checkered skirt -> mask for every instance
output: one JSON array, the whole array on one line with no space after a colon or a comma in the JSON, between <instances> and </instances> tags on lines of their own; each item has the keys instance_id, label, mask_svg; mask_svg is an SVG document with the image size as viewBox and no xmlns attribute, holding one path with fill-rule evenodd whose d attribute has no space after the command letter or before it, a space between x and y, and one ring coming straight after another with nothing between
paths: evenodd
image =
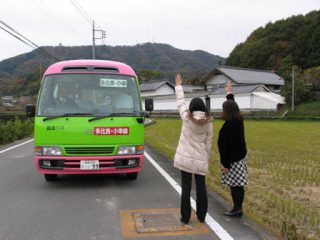
<instances>
[{"instance_id":1,"label":"checkered skirt","mask_svg":"<svg viewBox=\"0 0 320 240\"><path fill-rule=\"evenodd\" d=\"M233 163L231 164L231 168L229 172L229 173L226 174L222 172L221 184L226 185L232 187L239 186L243 186L247 184L248 178L247 159L246 157L241 160Z\"/></svg>"}]
</instances>

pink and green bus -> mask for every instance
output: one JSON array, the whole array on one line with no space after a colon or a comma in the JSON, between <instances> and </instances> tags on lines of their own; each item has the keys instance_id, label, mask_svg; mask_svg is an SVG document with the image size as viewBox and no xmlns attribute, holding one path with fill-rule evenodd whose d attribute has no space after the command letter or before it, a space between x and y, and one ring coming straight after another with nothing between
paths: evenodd
<instances>
[{"instance_id":1,"label":"pink and green bus","mask_svg":"<svg viewBox=\"0 0 320 240\"><path fill-rule=\"evenodd\" d=\"M125 173L128 179L136 179L139 171L141 171L144 159L144 116L142 109L137 76L131 67L123 63L103 60L73 60L55 63L46 70L43 77L36 107L32 105L27 105L27 116L35 117L34 125L35 164L39 172L43 174L47 181L55 181L60 174L106 174ZM146 106L146 110L152 110L152 103Z\"/></svg>"}]
</instances>

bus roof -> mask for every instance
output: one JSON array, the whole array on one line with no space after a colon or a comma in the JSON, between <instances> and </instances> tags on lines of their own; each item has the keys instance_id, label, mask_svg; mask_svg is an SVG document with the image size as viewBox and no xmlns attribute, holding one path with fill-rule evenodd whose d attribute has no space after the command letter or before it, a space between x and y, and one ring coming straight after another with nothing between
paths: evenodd
<instances>
[{"instance_id":1,"label":"bus roof","mask_svg":"<svg viewBox=\"0 0 320 240\"><path fill-rule=\"evenodd\" d=\"M126 64L120 62L105 60L70 60L66 61L58 62L49 66L44 75L56 74L61 73L83 73L87 72L102 73L111 72L114 74L121 74L125 75L136 76L136 75L132 68Z\"/></svg>"}]
</instances>

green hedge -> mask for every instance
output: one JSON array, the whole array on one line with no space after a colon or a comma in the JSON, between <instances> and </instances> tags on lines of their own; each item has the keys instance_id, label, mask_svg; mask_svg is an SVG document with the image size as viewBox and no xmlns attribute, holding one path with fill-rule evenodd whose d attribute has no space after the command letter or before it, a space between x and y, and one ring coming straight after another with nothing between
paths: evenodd
<instances>
[{"instance_id":1,"label":"green hedge","mask_svg":"<svg viewBox=\"0 0 320 240\"><path fill-rule=\"evenodd\" d=\"M33 131L33 123L30 119L23 121L19 119L17 117L15 120L4 122L5 121L0 121L0 144L4 144L12 142L23 138L31 135Z\"/></svg>"}]
</instances>

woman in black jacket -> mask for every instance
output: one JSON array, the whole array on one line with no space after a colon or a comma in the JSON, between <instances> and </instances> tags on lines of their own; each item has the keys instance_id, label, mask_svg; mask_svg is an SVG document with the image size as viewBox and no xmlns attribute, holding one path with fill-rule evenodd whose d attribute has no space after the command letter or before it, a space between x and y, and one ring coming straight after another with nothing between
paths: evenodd
<instances>
[{"instance_id":1,"label":"woman in black jacket","mask_svg":"<svg viewBox=\"0 0 320 240\"><path fill-rule=\"evenodd\" d=\"M248 175L246 159L247 152L244 131L243 119L238 106L234 99L232 92L232 85L228 84L226 88L227 92L227 100L223 104L223 118L225 122L219 132L218 144L222 168L222 176L221 183L230 187L233 203L234 205L232 210L223 214L232 217L241 217L243 213L242 206L244 198L244 187L247 183L247 179Z\"/></svg>"}]
</instances>

